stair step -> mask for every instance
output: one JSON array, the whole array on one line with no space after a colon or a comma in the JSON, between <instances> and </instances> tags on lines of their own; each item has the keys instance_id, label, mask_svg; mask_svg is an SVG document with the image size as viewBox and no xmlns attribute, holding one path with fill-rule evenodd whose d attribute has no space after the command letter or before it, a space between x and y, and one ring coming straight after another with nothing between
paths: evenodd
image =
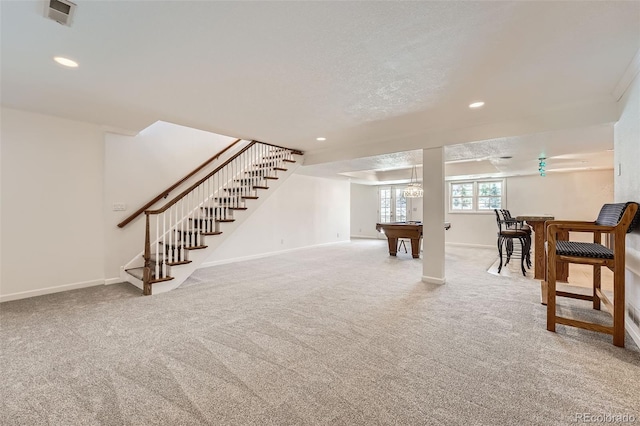
<instances>
[{"instance_id":1,"label":"stair step","mask_svg":"<svg viewBox=\"0 0 640 426\"><path fill-rule=\"evenodd\" d=\"M154 265L157 259L162 264L165 260L165 255L161 253L159 255L159 260L158 257L158 253L152 253L150 256L150 260ZM175 261L166 263L167 266L176 266L178 265L191 263L193 261L187 260L177 260Z\"/></svg>"},{"instance_id":2,"label":"stair step","mask_svg":"<svg viewBox=\"0 0 640 426\"><path fill-rule=\"evenodd\" d=\"M270 169L273 167L268 167L264 168L255 170L245 171L245 173L255 177L258 176L262 176L268 172L267 168L268 169Z\"/></svg>"},{"instance_id":3,"label":"stair step","mask_svg":"<svg viewBox=\"0 0 640 426\"><path fill-rule=\"evenodd\" d=\"M200 234L200 230L192 228L187 228L189 229L174 229L175 232L182 234L184 233L185 234L191 235L195 234L196 235Z\"/></svg>"},{"instance_id":4,"label":"stair step","mask_svg":"<svg viewBox=\"0 0 640 426\"><path fill-rule=\"evenodd\" d=\"M241 201L241 198L237 196L233 197L217 197L213 200L217 203L229 204L232 203L238 203L238 205ZM227 206L218 206L221 207L229 207Z\"/></svg>"},{"instance_id":5,"label":"stair step","mask_svg":"<svg viewBox=\"0 0 640 426\"><path fill-rule=\"evenodd\" d=\"M190 228L184 229L174 229L174 231L177 235L175 236L175 240L179 241L187 245L198 245L202 242L202 238L200 230L189 227Z\"/></svg>"},{"instance_id":6,"label":"stair step","mask_svg":"<svg viewBox=\"0 0 640 426\"><path fill-rule=\"evenodd\" d=\"M287 159L283 159L282 161L290 163L296 163L296 161L295 160Z\"/></svg>"},{"instance_id":7,"label":"stair step","mask_svg":"<svg viewBox=\"0 0 640 426\"><path fill-rule=\"evenodd\" d=\"M166 247L174 248L178 248L187 250L202 249L208 247L205 245L197 245L187 246L183 244L186 244L182 241L167 243L160 241L160 245L161 244Z\"/></svg>"},{"instance_id":8,"label":"stair step","mask_svg":"<svg viewBox=\"0 0 640 426\"><path fill-rule=\"evenodd\" d=\"M174 279L174 277L169 276L165 276L167 277L156 279L151 279L149 283L152 284L162 282L169 281Z\"/></svg>"},{"instance_id":9,"label":"stair step","mask_svg":"<svg viewBox=\"0 0 640 426\"><path fill-rule=\"evenodd\" d=\"M139 268L134 268L126 269L125 271L134 277L142 281L143 281L144 269L143 267L137 267Z\"/></svg>"},{"instance_id":10,"label":"stair step","mask_svg":"<svg viewBox=\"0 0 640 426\"><path fill-rule=\"evenodd\" d=\"M267 186L257 186L257 185L252 188L257 189L269 189L269 187Z\"/></svg>"},{"instance_id":11,"label":"stair step","mask_svg":"<svg viewBox=\"0 0 640 426\"><path fill-rule=\"evenodd\" d=\"M167 266L171 266L177 262L189 262L185 257L185 253L182 249L182 245L173 244L169 245L169 244L165 245L161 241L160 244L163 244L164 249L164 253L151 253L150 260L154 266L157 260L161 268L166 260L171 258L172 262L167 262ZM184 244L184 241L179 243Z\"/></svg>"},{"instance_id":12,"label":"stair step","mask_svg":"<svg viewBox=\"0 0 640 426\"><path fill-rule=\"evenodd\" d=\"M244 185L240 187L224 188L223 187L224 191L225 191L233 193L246 192L250 192L252 189L249 187Z\"/></svg>"},{"instance_id":13,"label":"stair step","mask_svg":"<svg viewBox=\"0 0 640 426\"><path fill-rule=\"evenodd\" d=\"M254 177L242 178L236 178L235 177L234 182L238 182L242 183L246 185L251 185L259 182L264 179L262 176L257 177L253 176Z\"/></svg>"},{"instance_id":14,"label":"stair step","mask_svg":"<svg viewBox=\"0 0 640 426\"><path fill-rule=\"evenodd\" d=\"M244 196L241 198L246 199L257 199L260 197L256 196Z\"/></svg>"},{"instance_id":15,"label":"stair step","mask_svg":"<svg viewBox=\"0 0 640 426\"><path fill-rule=\"evenodd\" d=\"M265 176L264 179L274 180L278 180L279 178L276 176Z\"/></svg>"},{"instance_id":16,"label":"stair step","mask_svg":"<svg viewBox=\"0 0 640 426\"><path fill-rule=\"evenodd\" d=\"M139 267L137 268L132 268L125 270L128 273L141 281L144 281L143 276L144 278L144 267ZM174 278L175 277L167 276L163 278L159 278L157 279L153 277L154 271L152 267L152 277L150 281L151 284L155 283L160 282L168 281L174 279Z\"/></svg>"},{"instance_id":17,"label":"stair step","mask_svg":"<svg viewBox=\"0 0 640 426\"><path fill-rule=\"evenodd\" d=\"M274 167L274 170L279 171L284 171L284 172L288 171L288 169L280 167Z\"/></svg>"},{"instance_id":18,"label":"stair step","mask_svg":"<svg viewBox=\"0 0 640 426\"><path fill-rule=\"evenodd\" d=\"M191 260L183 260L181 261L167 262L166 264L169 266L176 266L181 265L188 264L192 262Z\"/></svg>"},{"instance_id":19,"label":"stair step","mask_svg":"<svg viewBox=\"0 0 640 426\"><path fill-rule=\"evenodd\" d=\"M233 222L236 220L232 218L225 218L223 219L211 217L207 217L203 218L196 218L195 221L196 229L198 224L197 222L206 221L206 222L210 222L214 221L219 223L222 222ZM195 220L193 218L189 218L190 222L191 221Z\"/></svg>"},{"instance_id":20,"label":"stair step","mask_svg":"<svg viewBox=\"0 0 640 426\"><path fill-rule=\"evenodd\" d=\"M222 232L220 231L217 231L213 232L202 232L201 234L205 236L218 235L222 234Z\"/></svg>"},{"instance_id":21,"label":"stair step","mask_svg":"<svg viewBox=\"0 0 640 426\"><path fill-rule=\"evenodd\" d=\"M232 210L237 210L246 209L246 207L217 206L215 207L201 207L201 208L206 216L201 219L211 219L217 217L227 217L232 218Z\"/></svg>"}]
</instances>

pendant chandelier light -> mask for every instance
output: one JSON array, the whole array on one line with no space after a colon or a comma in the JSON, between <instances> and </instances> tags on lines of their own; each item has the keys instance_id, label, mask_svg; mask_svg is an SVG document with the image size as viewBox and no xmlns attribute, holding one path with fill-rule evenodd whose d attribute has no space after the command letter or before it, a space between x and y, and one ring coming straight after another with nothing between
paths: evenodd
<instances>
[{"instance_id":1,"label":"pendant chandelier light","mask_svg":"<svg viewBox=\"0 0 640 426\"><path fill-rule=\"evenodd\" d=\"M405 198L418 198L423 197L423 192L422 185L418 183L417 177L416 166L413 166L412 171L411 178L410 182L406 188L404 189L403 194Z\"/></svg>"}]
</instances>

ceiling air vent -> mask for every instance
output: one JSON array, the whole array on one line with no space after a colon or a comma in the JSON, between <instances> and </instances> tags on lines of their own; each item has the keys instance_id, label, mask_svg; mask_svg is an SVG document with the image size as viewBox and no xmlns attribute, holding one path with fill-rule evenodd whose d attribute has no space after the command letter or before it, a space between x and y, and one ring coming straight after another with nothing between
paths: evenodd
<instances>
[{"instance_id":1,"label":"ceiling air vent","mask_svg":"<svg viewBox=\"0 0 640 426\"><path fill-rule=\"evenodd\" d=\"M76 6L76 4L66 0L46 0L45 9L45 16L63 25L70 26L72 21L73 16Z\"/></svg>"}]
</instances>

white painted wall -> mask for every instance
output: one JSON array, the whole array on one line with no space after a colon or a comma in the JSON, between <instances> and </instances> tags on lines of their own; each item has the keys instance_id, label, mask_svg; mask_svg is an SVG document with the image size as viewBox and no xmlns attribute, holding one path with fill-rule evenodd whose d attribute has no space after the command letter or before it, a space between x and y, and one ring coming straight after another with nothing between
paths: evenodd
<instances>
[{"instance_id":1,"label":"white painted wall","mask_svg":"<svg viewBox=\"0 0 640 426\"><path fill-rule=\"evenodd\" d=\"M380 186L374 185L351 184L351 236L355 238L372 238L385 239L384 235L375 230L375 224L379 222L378 193ZM407 221L422 221L423 215L423 207L422 198L416 199L407 199ZM389 185L384 185L384 187L389 187ZM403 185L393 185L394 187Z\"/></svg>"},{"instance_id":2,"label":"white painted wall","mask_svg":"<svg viewBox=\"0 0 640 426\"><path fill-rule=\"evenodd\" d=\"M561 173L547 173L546 178L537 175L510 177L506 179L507 207L514 216L530 214L550 214L559 219L584 220L594 220L603 204L613 202L613 170L599 170ZM446 234L447 243L495 246L497 228L495 215L493 211L489 214L455 213L445 213L445 220L451 222L452 227ZM572 235L573 240L579 240L585 236ZM448 193L449 187L447 182L446 187Z\"/></svg>"},{"instance_id":3,"label":"white painted wall","mask_svg":"<svg viewBox=\"0 0 640 426\"><path fill-rule=\"evenodd\" d=\"M1 229L0 300L4 301L105 283L117 278L120 266L143 249L143 221L139 220L123 230L115 225L140 205L226 146L232 139L162 122L134 137L104 133L100 126L21 111L3 108L0 144L1 185L0 222ZM216 253L211 261L221 261L349 240L349 182L292 175ZM128 207L126 212L113 212L112 204L123 201Z\"/></svg>"},{"instance_id":4,"label":"white painted wall","mask_svg":"<svg viewBox=\"0 0 640 426\"><path fill-rule=\"evenodd\" d=\"M591 220L595 219L602 205L613 201L614 183L613 170L598 170L561 173L549 173L543 178L537 175L512 177L506 178L507 206L514 215L527 214L549 213L560 219ZM452 228L445 233L446 243L494 247L496 242L496 223L494 214L449 213L445 211L445 221L452 222ZM352 190L352 207L351 224L352 230L365 229L373 219L377 221L377 186L368 186L352 184L352 188L356 187L356 191ZM417 212L412 212L412 220L422 220L422 205ZM448 199L449 185L447 181L444 188ZM585 236L578 234L572 236L576 241ZM366 196L368 190L374 195ZM426 200L430 199L427 193ZM418 206L420 201L413 205Z\"/></svg>"},{"instance_id":5,"label":"white painted wall","mask_svg":"<svg viewBox=\"0 0 640 426\"><path fill-rule=\"evenodd\" d=\"M128 262L144 249L144 214L124 228L118 228L117 224L165 189L179 180L198 166L227 146L236 139L199 130L162 122L158 122L134 136L106 133L104 143L105 172L104 177L104 197L105 273L108 280L117 279L120 267ZM122 202L127 206L127 211L113 211L113 203ZM158 207L180 193L180 188L171 193L167 200L161 200ZM220 160L213 164L222 164Z\"/></svg>"},{"instance_id":6,"label":"white painted wall","mask_svg":"<svg viewBox=\"0 0 640 426\"><path fill-rule=\"evenodd\" d=\"M620 102L621 112L621 117L614 129L614 159L615 167L620 164L621 174L615 176L615 202L635 201L640 203L640 170L638 166L640 159L640 73L636 77ZM626 236L627 251L626 295L627 309L630 305L635 311L636 317L640 318L640 229ZM640 328L631 322L627 320L627 328L631 333L638 345L640 345Z\"/></svg>"},{"instance_id":7,"label":"white painted wall","mask_svg":"<svg viewBox=\"0 0 640 426\"><path fill-rule=\"evenodd\" d=\"M350 184L350 219L351 237L360 238L380 238L381 234L375 229L376 224L379 220L378 215L378 186L355 184Z\"/></svg>"},{"instance_id":8,"label":"white painted wall","mask_svg":"<svg viewBox=\"0 0 640 426\"><path fill-rule=\"evenodd\" d=\"M209 266L234 260L262 256L269 253L275 253L317 245L348 241L350 234L350 185L348 181L320 178L294 174L260 206L252 214L211 256L203 266Z\"/></svg>"},{"instance_id":9,"label":"white painted wall","mask_svg":"<svg viewBox=\"0 0 640 426\"><path fill-rule=\"evenodd\" d=\"M103 191L103 134L99 127L95 125L27 112L2 108L1 142L2 149L1 168L2 253L0 279L0 300L7 300L95 284L103 282L103 260L104 256L102 195Z\"/></svg>"}]
</instances>

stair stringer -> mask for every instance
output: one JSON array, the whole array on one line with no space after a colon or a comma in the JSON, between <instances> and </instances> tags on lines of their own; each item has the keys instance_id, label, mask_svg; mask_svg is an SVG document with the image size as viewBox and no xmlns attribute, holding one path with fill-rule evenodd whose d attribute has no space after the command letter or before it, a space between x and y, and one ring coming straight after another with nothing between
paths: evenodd
<instances>
[{"instance_id":1,"label":"stair stringer","mask_svg":"<svg viewBox=\"0 0 640 426\"><path fill-rule=\"evenodd\" d=\"M170 291L178 287L197 269L205 262L218 247L244 223L249 216L277 190L302 163L302 159L298 154L296 163L287 163L287 171L274 171L279 179L269 181L269 189L258 189L258 199L249 199L244 201L247 209L234 212L234 222L228 222L220 223L221 234L201 236L203 244L208 248L188 251L188 259L191 263L167 267L167 274L174 278L170 280L152 284L152 294L158 294ZM125 271L125 267L121 267L120 277L124 282L128 282L143 290L143 282ZM143 265L142 253L138 264Z\"/></svg>"}]
</instances>

